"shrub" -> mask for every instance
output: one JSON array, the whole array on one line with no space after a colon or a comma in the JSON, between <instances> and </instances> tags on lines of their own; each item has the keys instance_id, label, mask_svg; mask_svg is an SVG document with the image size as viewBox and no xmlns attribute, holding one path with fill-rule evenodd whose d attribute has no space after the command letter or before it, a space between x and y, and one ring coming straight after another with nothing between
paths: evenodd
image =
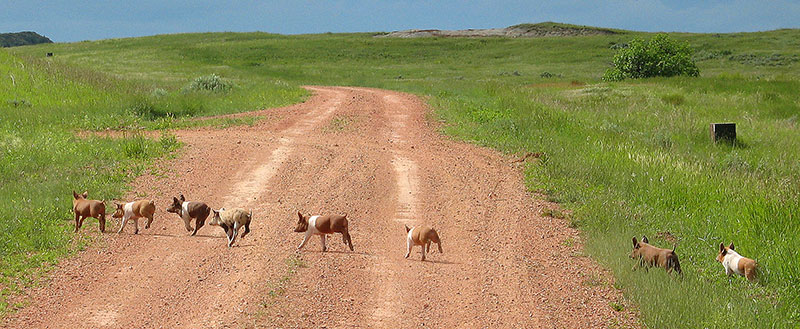
<instances>
[{"instance_id":1,"label":"shrub","mask_svg":"<svg viewBox=\"0 0 800 329\"><path fill-rule=\"evenodd\" d=\"M632 40L627 48L618 49L613 60L613 68L607 70L603 78L607 81L618 81L630 78L634 79L660 76L669 77L680 75L699 76L699 70L692 59L692 53L688 43L675 41L664 34L658 34L648 41L637 39Z\"/></svg>"},{"instance_id":2,"label":"shrub","mask_svg":"<svg viewBox=\"0 0 800 329\"><path fill-rule=\"evenodd\" d=\"M168 92L164 89L160 88L156 88L152 90L150 96L156 98L163 97L168 95Z\"/></svg>"},{"instance_id":3,"label":"shrub","mask_svg":"<svg viewBox=\"0 0 800 329\"><path fill-rule=\"evenodd\" d=\"M211 75L202 76L194 79L190 84L185 87L185 90L190 91L201 91L222 92L226 92L233 88L233 84L229 81L222 78L215 74L209 74Z\"/></svg>"},{"instance_id":4,"label":"shrub","mask_svg":"<svg viewBox=\"0 0 800 329\"><path fill-rule=\"evenodd\" d=\"M541 73L540 76L540 77L544 78L548 78L561 77L561 74L556 74L545 71L546 72Z\"/></svg>"}]
</instances>

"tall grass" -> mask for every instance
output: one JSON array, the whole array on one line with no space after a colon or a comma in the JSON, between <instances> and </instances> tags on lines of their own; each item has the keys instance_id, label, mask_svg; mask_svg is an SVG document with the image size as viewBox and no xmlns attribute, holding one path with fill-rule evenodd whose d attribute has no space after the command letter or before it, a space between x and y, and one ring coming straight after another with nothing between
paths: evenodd
<instances>
[{"instance_id":1,"label":"tall grass","mask_svg":"<svg viewBox=\"0 0 800 329\"><path fill-rule=\"evenodd\" d=\"M262 33L225 33L173 35L15 48L17 54L36 57L54 51L57 63L68 63L70 68L106 72L124 80L132 91L144 86L165 90L143 99L153 105L126 117L116 110L112 126L124 127L154 120L167 120L181 109L197 109L179 115L200 115L232 112L302 97L296 86L304 84L354 85L388 88L426 95L446 134L511 153L542 152L544 157L524 169L528 185L573 210L573 220L587 236L586 251L614 272L617 284L638 307L647 326L657 328L710 327L795 327L800 325L800 294L797 290L800 258L797 250L800 164L797 91L800 85L796 43L800 30L782 30L762 33L712 34L670 34L676 39L688 41L698 53L699 78L652 79L610 84L599 82L613 55L613 47L647 35L633 32L607 36L528 39L373 38L370 34L345 34L284 36ZM661 271L632 271L633 262L628 259L632 236L644 234L657 246L669 247L676 243L684 271L683 278L670 277ZM727 278L714 257L719 243L734 241L742 254L756 259L763 269L761 282L753 285L738 277ZM177 93L191 78L214 73L234 82L235 87L227 95L197 102L203 107L183 106L198 99ZM739 139L735 145L710 143L708 123L731 121L738 123Z\"/></svg>"},{"instance_id":2,"label":"tall grass","mask_svg":"<svg viewBox=\"0 0 800 329\"><path fill-rule=\"evenodd\" d=\"M543 192L572 209L588 239L587 251L613 270L621 287L628 288L630 298L639 305L646 324L656 328L694 327L792 327L800 321L797 314L800 255L794 245L800 243L800 186L796 185L800 176L800 132L785 121L800 112L791 97L775 97L776 104L759 104L759 111L751 111L758 86L765 87L778 95L789 96L800 83L737 81L747 95L726 93L724 78L658 80L580 89L510 87L489 87L485 103L439 100L436 104L446 121L459 123L446 128L451 134L511 152L533 151L546 153L546 159L526 167L529 188ZM632 248L631 237L646 234L657 246L670 247L677 243L684 270L683 279L670 278L658 271L631 271L632 263L626 256ZM756 258L763 269L760 284L750 284L740 278L727 278L715 257L719 243L735 241L741 254ZM708 122L729 121L739 122L739 141L738 145L712 144L708 135ZM660 96L680 93L686 102L680 108ZM506 107L491 103L501 98ZM502 112L507 106L517 111ZM778 108L786 113L776 115Z\"/></svg>"}]
</instances>

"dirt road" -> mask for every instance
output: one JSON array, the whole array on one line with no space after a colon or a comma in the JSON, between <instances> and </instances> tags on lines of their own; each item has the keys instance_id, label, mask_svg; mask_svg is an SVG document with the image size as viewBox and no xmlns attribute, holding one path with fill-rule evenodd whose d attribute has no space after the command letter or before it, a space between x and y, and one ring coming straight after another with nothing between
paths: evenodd
<instances>
[{"instance_id":1,"label":"dirt road","mask_svg":"<svg viewBox=\"0 0 800 329\"><path fill-rule=\"evenodd\" d=\"M117 220L97 245L61 263L44 286L29 293L30 305L7 319L3 325L15 328L107 328L372 327L393 328L419 326L440 328L475 327L582 328L635 324L631 313L614 311L609 303L622 300L607 274L581 253L580 236L562 220L539 216L543 207L554 207L527 194L519 168L497 152L441 137L427 118L426 104L411 95L375 89L335 87L308 87L315 95L302 104L252 113L267 118L253 127L177 131L178 138L187 144L176 159L161 163L162 174L146 175L136 180L131 196L156 199L157 211L153 227L134 236L131 227L116 235ZM238 206L254 209L253 232L233 248L227 248L221 228L206 226L191 238L178 217L163 210L180 191L190 200L203 200L214 208ZM329 252L322 254L318 236L313 238L301 253L295 251L303 236L292 232L298 213L348 213L355 251L350 253L338 235L328 238ZM428 261L420 262L419 247L405 260L405 225L423 224L430 224L440 232L444 253L429 254Z\"/></svg>"}]
</instances>

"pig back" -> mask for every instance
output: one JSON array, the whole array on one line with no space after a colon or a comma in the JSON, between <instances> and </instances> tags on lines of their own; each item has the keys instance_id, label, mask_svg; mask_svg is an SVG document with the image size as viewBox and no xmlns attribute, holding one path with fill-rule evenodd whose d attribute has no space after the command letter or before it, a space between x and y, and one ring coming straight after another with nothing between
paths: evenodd
<instances>
[{"instance_id":1,"label":"pig back","mask_svg":"<svg viewBox=\"0 0 800 329\"><path fill-rule=\"evenodd\" d=\"M234 208L220 213L221 220L225 223L231 225L235 222L238 222L242 224L246 223L248 221L249 213L242 208Z\"/></svg>"},{"instance_id":2,"label":"pig back","mask_svg":"<svg viewBox=\"0 0 800 329\"><path fill-rule=\"evenodd\" d=\"M321 216L316 219L315 226L319 232L323 233L327 233L342 232L347 231L348 226L348 222L346 216L336 215L330 216Z\"/></svg>"},{"instance_id":3,"label":"pig back","mask_svg":"<svg viewBox=\"0 0 800 329\"><path fill-rule=\"evenodd\" d=\"M432 228L425 226L418 226L413 229L412 236L412 240L417 244L424 244L429 241L438 240L433 238L436 234ZM433 241L436 242L438 241Z\"/></svg>"},{"instance_id":4,"label":"pig back","mask_svg":"<svg viewBox=\"0 0 800 329\"><path fill-rule=\"evenodd\" d=\"M93 217L97 216L101 214L105 214L105 205L103 202L96 200L77 200L74 203L74 212L79 215L89 217Z\"/></svg>"},{"instance_id":5,"label":"pig back","mask_svg":"<svg viewBox=\"0 0 800 329\"><path fill-rule=\"evenodd\" d=\"M134 213L143 217L150 217L154 215L155 211L155 206L153 200L141 200L134 203L132 208L133 208Z\"/></svg>"}]
</instances>

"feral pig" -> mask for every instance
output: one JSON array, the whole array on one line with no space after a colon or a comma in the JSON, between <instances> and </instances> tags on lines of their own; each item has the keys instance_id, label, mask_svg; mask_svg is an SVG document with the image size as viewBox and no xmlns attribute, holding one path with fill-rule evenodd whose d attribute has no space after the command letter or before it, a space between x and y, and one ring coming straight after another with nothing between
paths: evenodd
<instances>
[{"instance_id":1,"label":"feral pig","mask_svg":"<svg viewBox=\"0 0 800 329\"><path fill-rule=\"evenodd\" d=\"M750 282L755 281L756 277L756 271L757 263L752 259L742 256L735 251L734 250L734 245L731 241L730 246L726 247L720 242L718 255L716 259L722 264L725 269L726 275L730 276L731 274L735 273L741 276L745 276Z\"/></svg>"},{"instance_id":2,"label":"feral pig","mask_svg":"<svg viewBox=\"0 0 800 329\"><path fill-rule=\"evenodd\" d=\"M638 260L638 266L652 267L655 266L663 268L668 272L675 271L679 274L681 274L681 269L677 254L676 255L674 246L672 250L655 247L649 244L646 236L643 236L642 241L637 241L636 237L633 237L633 250L630 255L630 258Z\"/></svg>"},{"instance_id":3,"label":"feral pig","mask_svg":"<svg viewBox=\"0 0 800 329\"><path fill-rule=\"evenodd\" d=\"M156 209L153 200L140 200L138 201L130 202L122 204L115 202L114 203L116 210L112 216L114 218L122 218L122 222L120 228L117 233L121 233L129 219L133 219L135 227L135 234L138 234L139 230L138 221L139 218L147 218L148 220L144 229L148 229L152 223L154 214Z\"/></svg>"},{"instance_id":4,"label":"feral pig","mask_svg":"<svg viewBox=\"0 0 800 329\"><path fill-rule=\"evenodd\" d=\"M220 226L225 232L228 238L228 247L232 246L236 238L241 227L245 229L241 236L242 240L250 231L249 227L252 219L252 209L249 213L241 208L235 208L228 210L222 208L218 210L212 209L213 215L209 225L216 226Z\"/></svg>"},{"instance_id":5,"label":"feral pig","mask_svg":"<svg viewBox=\"0 0 800 329\"><path fill-rule=\"evenodd\" d=\"M211 212L211 208L202 202L190 201L186 201L185 197L180 193L180 199L173 197L173 203L165 211L178 214L184 222L186 230L191 232L192 236L196 235L197 231L205 224L205 221ZM193 217L195 220L195 228L191 227L190 222Z\"/></svg>"},{"instance_id":6,"label":"feral pig","mask_svg":"<svg viewBox=\"0 0 800 329\"><path fill-rule=\"evenodd\" d=\"M422 254L421 259L423 262L426 258L426 252L430 252L430 247L431 243L436 243L438 247L439 252L443 253L439 236L435 229L425 226L418 226L410 228L406 225L405 227L407 234L407 251L405 258L409 258L413 246L418 245L422 246Z\"/></svg>"},{"instance_id":7,"label":"feral pig","mask_svg":"<svg viewBox=\"0 0 800 329\"><path fill-rule=\"evenodd\" d=\"M297 250L301 250L312 235L320 235L323 252L327 251L326 238L326 234L338 233L342 233L343 242L348 245L350 250L354 250L349 232L347 215L315 216L305 216L298 212L299 219L294 232L305 232L305 236L303 242L298 246Z\"/></svg>"},{"instance_id":8,"label":"feral pig","mask_svg":"<svg viewBox=\"0 0 800 329\"><path fill-rule=\"evenodd\" d=\"M78 194L73 190L73 211L75 215L75 233L79 230L82 225L84 220L89 217L93 217L99 219L99 228L101 232L104 232L105 226L105 206L104 201L92 200L88 200L88 190L81 194Z\"/></svg>"}]
</instances>

